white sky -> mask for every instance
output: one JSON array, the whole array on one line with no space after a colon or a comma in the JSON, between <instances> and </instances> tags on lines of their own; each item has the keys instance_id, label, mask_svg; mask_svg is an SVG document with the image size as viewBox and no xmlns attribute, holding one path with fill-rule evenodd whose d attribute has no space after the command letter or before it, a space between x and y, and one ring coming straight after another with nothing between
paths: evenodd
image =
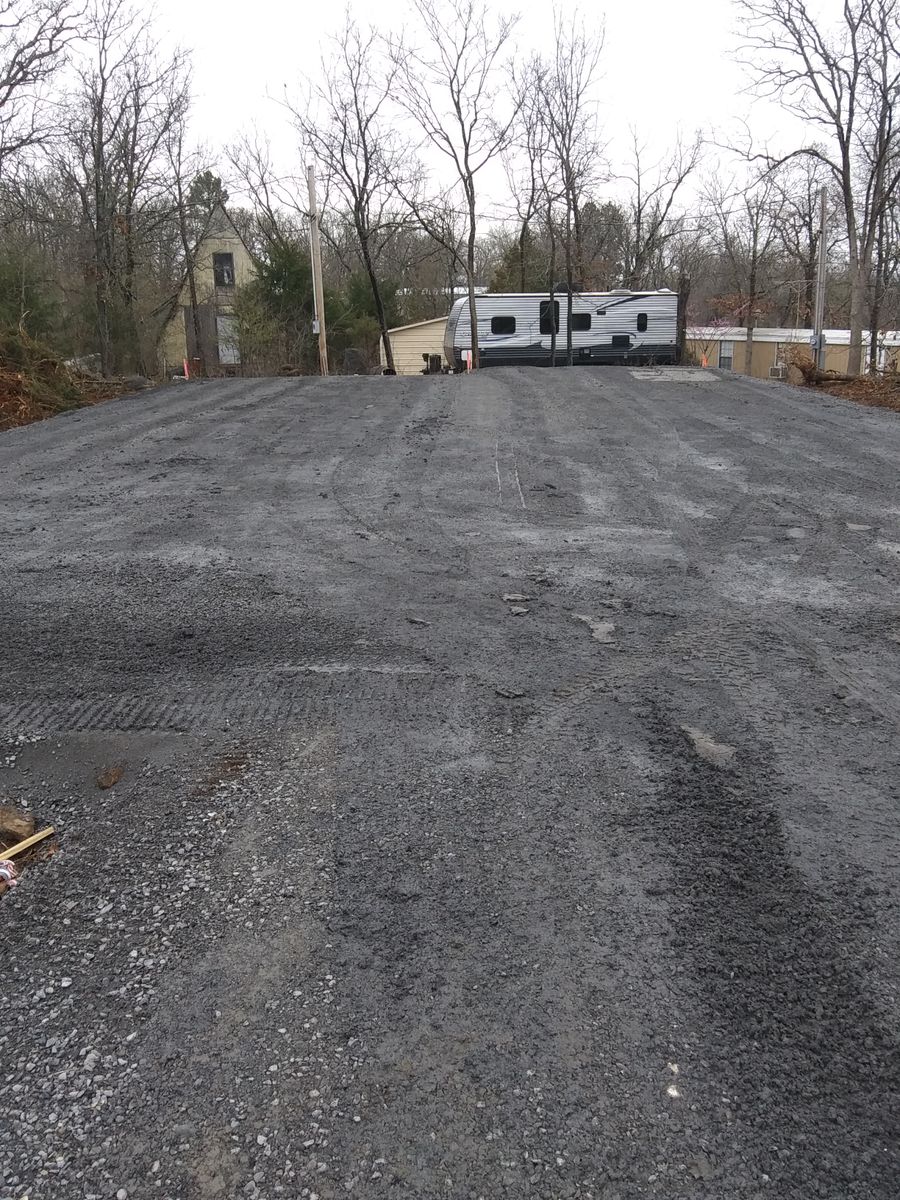
<instances>
[{"instance_id":1,"label":"white sky","mask_svg":"<svg viewBox=\"0 0 900 1200\"><path fill-rule=\"evenodd\" d=\"M724 142L744 119L759 141L778 140L786 125L784 113L746 93L746 77L733 55L737 44L737 14L731 0L615 0L608 4L578 5L580 15L605 22L606 36L598 95L600 121L613 166L629 151L632 124L653 153L661 157L680 131L688 141L697 129ZM287 4L280 0L196 0L157 0L156 6L162 30L193 52L196 103L194 121L196 136L214 149L228 143L255 123L271 139L279 163L286 172L296 170L301 160L277 97L299 91L304 74L316 74L327 36L342 24L342 0L332 5ZM547 47L547 0L512 0L522 17L515 36L520 54ZM382 0L377 4L351 0L350 7L362 25L374 21L384 30L411 29L411 12L404 0ZM495 171L482 192L499 203L503 192L503 175ZM715 173L720 153L712 146L704 154L704 174ZM841 0L816 0L814 7L834 18ZM610 183L607 194L615 194L616 184Z\"/></svg>"}]
</instances>

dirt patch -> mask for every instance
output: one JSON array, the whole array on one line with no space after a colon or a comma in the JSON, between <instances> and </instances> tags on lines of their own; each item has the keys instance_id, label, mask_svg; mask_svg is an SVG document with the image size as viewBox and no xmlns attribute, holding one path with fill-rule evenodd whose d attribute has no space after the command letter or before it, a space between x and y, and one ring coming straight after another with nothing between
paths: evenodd
<instances>
[{"instance_id":1,"label":"dirt patch","mask_svg":"<svg viewBox=\"0 0 900 1200\"><path fill-rule=\"evenodd\" d=\"M244 747L235 747L220 758L214 763L208 776L200 782L194 790L193 795L199 797L212 796L221 785L236 779L246 771L250 761L250 752Z\"/></svg>"}]
</instances>

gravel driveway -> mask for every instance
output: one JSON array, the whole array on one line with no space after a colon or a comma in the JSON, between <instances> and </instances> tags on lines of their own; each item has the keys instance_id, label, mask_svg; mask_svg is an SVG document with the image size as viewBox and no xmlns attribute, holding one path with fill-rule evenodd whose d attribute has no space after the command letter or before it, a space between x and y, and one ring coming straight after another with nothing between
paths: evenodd
<instances>
[{"instance_id":1,"label":"gravel driveway","mask_svg":"<svg viewBox=\"0 0 900 1200\"><path fill-rule=\"evenodd\" d=\"M224 1197L425 1200L707 1198L711 1200L895 1200L900 1193L900 721L900 417L779 386L708 372L498 369L467 377L227 381L174 387L0 435L0 792L59 827L59 851L0 902L2 961L0 1199ZM119 765L122 780L103 790L97 776Z\"/></svg>"}]
</instances>

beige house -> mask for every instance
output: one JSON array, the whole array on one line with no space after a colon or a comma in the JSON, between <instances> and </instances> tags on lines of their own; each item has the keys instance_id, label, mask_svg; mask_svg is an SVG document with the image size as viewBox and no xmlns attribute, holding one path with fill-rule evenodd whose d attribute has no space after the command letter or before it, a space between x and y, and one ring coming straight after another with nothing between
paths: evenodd
<instances>
[{"instance_id":1,"label":"beige house","mask_svg":"<svg viewBox=\"0 0 900 1200\"><path fill-rule=\"evenodd\" d=\"M396 371L398 375L410 375L422 373L427 364L423 356L440 355L443 362L443 341L447 318L441 317L391 329L389 333ZM383 344L380 351L382 367L386 366Z\"/></svg>"},{"instance_id":2,"label":"beige house","mask_svg":"<svg viewBox=\"0 0 900 1200\"><path fill-rule=\"evenodd\" d=\"M698 364L706 360L706 365L746 374L747 328L710 326L688 328L685 358ZM810 346L813 330L793 328L757 328L753 334L752 377L787 379L789 362L792 353L804 350L811 354ZM849 354L849 330L826 330L825 369L846 374ZM900 363L900 332L889 331L881 335L879 362L882 369L896 369ZM868 361L868 334L863 334L864 358Z\"/></svg>"},{"instance_id":3,"label":"beige house","mask_svg":"<svg viewBox=\"0 0 900 1200\"><path fill-rule=\"evenodd\" d=\"M208 373L212 375L233 373L241 363L234 317L234 299L236 290L253 279L255 270L251 255L226 211L221 205L216 205L194 255L194 274L200 332ZM161 368L166 376L182 370L185 360L192 375L199 369L200 359L191 307L189 282L186 276L174 312L164 329L160 342Z\"/></svg>"}]
</instances>

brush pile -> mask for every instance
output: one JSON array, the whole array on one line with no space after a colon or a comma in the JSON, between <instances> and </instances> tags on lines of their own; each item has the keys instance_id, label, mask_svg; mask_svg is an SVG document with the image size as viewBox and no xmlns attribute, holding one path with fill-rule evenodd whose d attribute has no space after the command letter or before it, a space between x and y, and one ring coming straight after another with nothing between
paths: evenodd
<instances>
[{"instance_id":1,"label":"brush pile","mask_svg":"<svg viewBox=\"0 0 900 1200\"><path fill-rule=\"evenodd\" d=\"M883 407L900 412L900 375L894 372L873 375L853 376L830 371L820 371L806 351L795 351L789 358L790 369L798 371L805 385L867 406Z\"/></svg>"},{"instance_id":2,"label":"brush pile","mask_svg":"<svg viewBox=\"0 0 900 1200\"><path fill-rule=\"evenodd\" d=\"M54 353L34 340L22 329L0 330L0 431L51 417L60 413L121 395L126 390L121 380L102 380L70 368Z\"/></svg>"}]
</instances>

